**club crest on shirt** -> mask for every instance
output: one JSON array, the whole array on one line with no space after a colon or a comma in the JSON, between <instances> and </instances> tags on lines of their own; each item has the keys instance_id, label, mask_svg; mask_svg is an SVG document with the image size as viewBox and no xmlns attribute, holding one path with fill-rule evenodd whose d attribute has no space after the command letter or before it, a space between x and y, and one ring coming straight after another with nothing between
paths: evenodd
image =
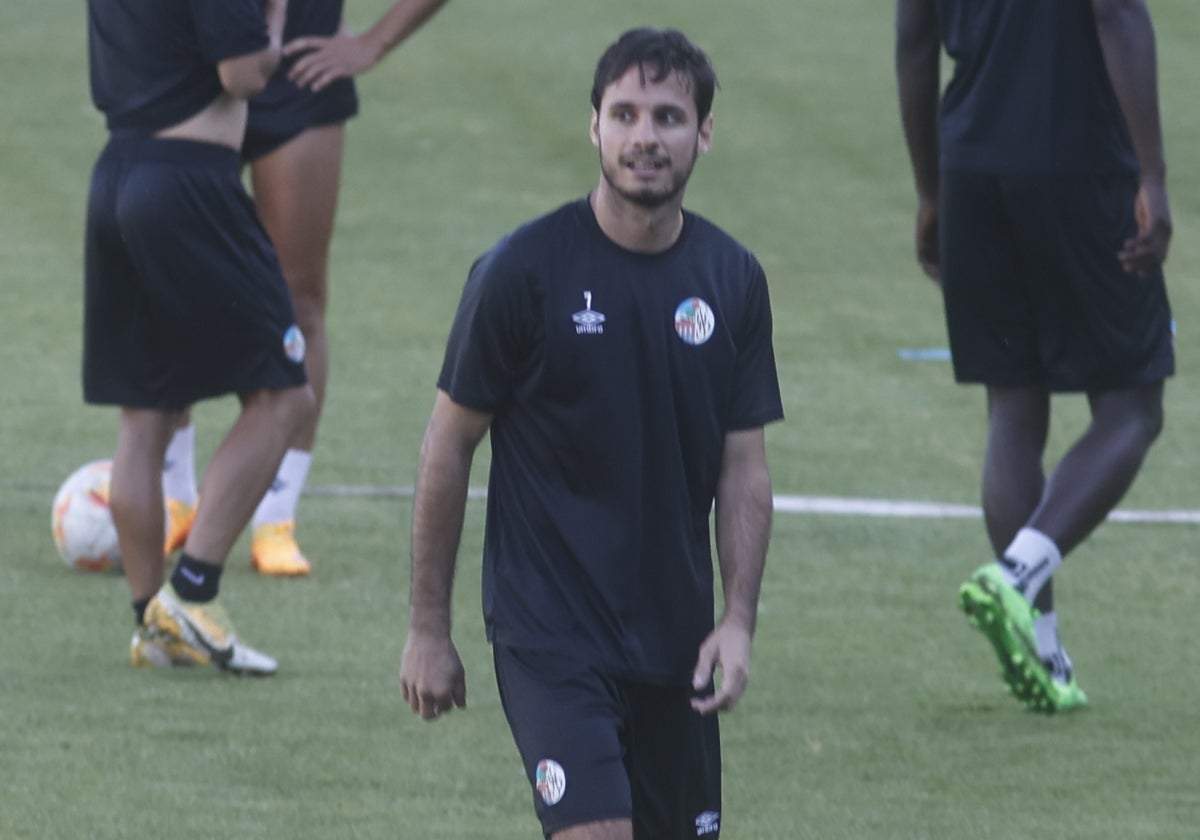
<instances>
[{"instance_id":1,"label":"club crest on shirt","mask_svg":"<svg viewBox=\"0 0 1200 840\"><path fill-rule=\"evenodd\" d=\"M592 309L592 291L584 291L585 308L572 314L572 319L576 326L576 332L580 335L594 335L603 334L606 317L604 314Z\"/></svg>"},{"instance_id":2,"label":"club crest on shirt","mask_svg":"<svg viewBox=\"0 0 1200 840\"><path fill-rule=\"evenodd\" d=\"M563 797L566 785L565 772L561 765L552 759L543 759L537 765L535 782L537 791L546 805L551 806L557 804Z\"/></svg>"},{"instance_id":3,"label":"club crest on shirt","mask_svg":"<svg viewBox=\"0 0 1200 840\"><path fill-rule=\"evenodd\" d=\"M702 299L698 297L691 297L680 303L674 312L674 329L679 338L689 345L699 345L705 343L712 335L715 329L715 314L709 305Z\"/></svg>"},{"instance_id":4,"label":"club crest on shirt","mask_svg":"<svg viewBox=\"0 0 1200 840\"><path fill-rule=\"evenodd\" d=\"M283 347L287 358L293 362L298 364L304 361L306 350L306 341L298 325L294 324L288 328L283 337Z\"/></svg>"}]
</instances>

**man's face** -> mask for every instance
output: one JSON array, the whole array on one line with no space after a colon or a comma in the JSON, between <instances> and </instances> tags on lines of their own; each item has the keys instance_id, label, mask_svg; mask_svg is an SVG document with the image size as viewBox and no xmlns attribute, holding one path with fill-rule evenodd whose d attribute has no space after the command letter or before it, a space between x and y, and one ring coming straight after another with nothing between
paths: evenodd
<instances>
[{"instance_id":1,"label":"man's face","mask_svg":"<svg viewBox=\"0 0 1200 840\"><path fill-rule=\"evenodd\" d=\"M594 109L590 133L592 141L599 149L602 174L609 186L626 201L647 208L656 208L681 196L699 154L707 151L711 143L712 120L710 115L699 125L694 99L685 79L674 72L658 83L649 80L643 85L639 67L633 64L624 75L605 89L598 112Z\"/></svg>"}]
</instances>

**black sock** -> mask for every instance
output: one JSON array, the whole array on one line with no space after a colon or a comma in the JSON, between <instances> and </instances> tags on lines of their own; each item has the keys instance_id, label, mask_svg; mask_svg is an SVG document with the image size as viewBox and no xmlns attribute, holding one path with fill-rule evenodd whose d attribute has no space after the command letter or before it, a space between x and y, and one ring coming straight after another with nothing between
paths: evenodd
<instances>
[{"instance_id":1,"label":"black sock","mask_svg":"<svg viewBox=\"0 0 1200 840\"><path fill-rule=\"evenodd\" d=\"M132 601L132 607L134 612L137 625L140 626L144 624L145 620L145 612L148 604L151 599L149 597Z\"/></svg>"},{"instance_id":2,"label":"black sock","mask_svg":"<svg viewBox=\"0 0 1200 840\"><path fill-rule=\"evenodd\" d=\"M202 603L214 600L218 594L219 580L224 567L194 558L186 553L182 553L171 579L171 584L178 596L183 600Z\"/></svg>"}]
</instances>

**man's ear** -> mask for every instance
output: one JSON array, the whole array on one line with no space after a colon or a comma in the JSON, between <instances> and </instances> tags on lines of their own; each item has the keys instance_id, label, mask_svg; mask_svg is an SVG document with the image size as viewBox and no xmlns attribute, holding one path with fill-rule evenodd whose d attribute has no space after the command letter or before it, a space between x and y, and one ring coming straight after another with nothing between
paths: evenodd
<instances>
[{"instance_id":1,"label":"man's ear","mask_svg":"<svg viewBox=\"0 0 1200 840\"><path fill-rule=\"evenodd\" d=\"M711 149L713 140L713 115L710 113L700 125L698 136L698 150L700 154L705 154Z\"/></svg>"}]
</instances>

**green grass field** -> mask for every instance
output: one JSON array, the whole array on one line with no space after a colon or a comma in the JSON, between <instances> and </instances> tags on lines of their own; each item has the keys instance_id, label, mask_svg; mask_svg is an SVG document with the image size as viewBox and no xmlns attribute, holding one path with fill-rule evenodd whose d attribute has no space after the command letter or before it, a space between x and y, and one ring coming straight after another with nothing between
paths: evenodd
<instances>
[{"instance_id":1,"label":"green grass field","mask_svg":"<svg viewBox=\"0 0 1200 840\"><path fill-rule=\"evenodd\" d=\"M710 52L720 76L714 152L700 162L687 202L753 247L771 278L787 421L767 432L776 493L975 504L983 428L982 393L953 386L947 363L902 361L897 350L945 345L938 297L912 259L913 192L900 136L891 65L892 5L878 0L662 0L451 2L427 29L359 83L364 112L352 123L332 272L332 381L309 493L301 504L301 539L318 572L306 581L263 580L250 571L245 539L231 556L222 594L245 636L283 662L271 681L235 680L206 670L145 673L128 668L129 594L121 577L69 572L57 558L47 528L53 489L76 465L111 453L116 413L82 405L79 384L82 219L87 179L104 132L88 98L83 4L13 0L0 4L0 70L8 80L0 136L0 534L0 838L531 838L539 831L497 698L478 605L483 505L470 505L456 594L456 642L468 668L469 709L429 726L401 703L395 674L405 630L409 501L403 494L337 495L334 488L410 486L448 324L469 263L504 231L593 187L597 164L586 134L593 61L622 29L644 23L682 27ZM724 836L730 840L876 838L1195 838L1200 830L1200 661L1195 524L1110 524L1069 558L1058 587L1063 633L1093 707L1073 717L1028 715L1004 695L990 651L954 607L957 583L989 555L981 521L778 514L764 588L751 689L723 722L726 758ZM1176 236L1168 271L1178 325L1179 375L1168 388L1167 427L1123 508L1200 510L1200 329L1200 108L1195 97L1200 3L1154 0ZM208 454L234 413L227 400L197 410L199 447ZM1079 400L1063 399L1052 437L1052 455L1087 421ZM361 29L386 0L347 0L348 23Z\"/></svg>"}]
</instances>

